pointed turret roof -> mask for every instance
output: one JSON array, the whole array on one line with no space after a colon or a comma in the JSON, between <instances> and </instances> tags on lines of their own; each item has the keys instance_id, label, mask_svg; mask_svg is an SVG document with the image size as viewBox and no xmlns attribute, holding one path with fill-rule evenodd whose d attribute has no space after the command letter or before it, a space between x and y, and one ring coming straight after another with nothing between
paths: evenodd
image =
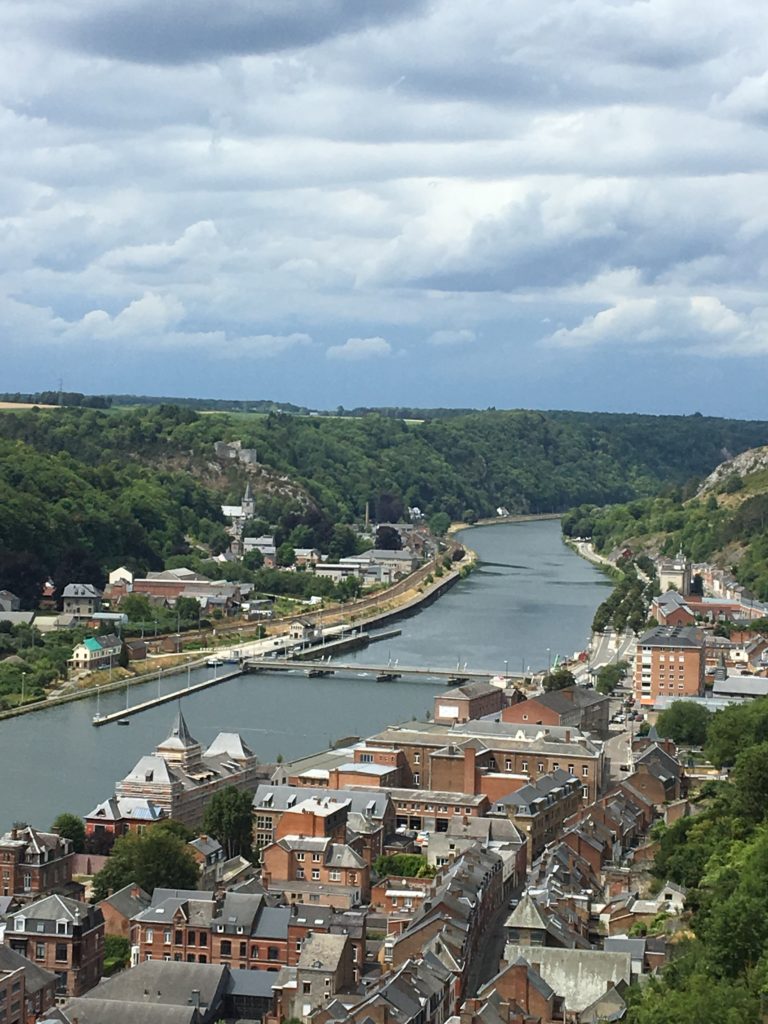
<instances>
[{"instance_id":1,"label":"pointed turret roof","mask_svg":"<svg viewBox=\"0 0 768 1024\"><path fill-rule=\"evenodd\" d=\"M253 500L253 495L249 479L246 484L245 493L244 491L243 501Z\"/></svg>"},{"instance_id":2,"label":"pointed turret roof","mask_svg":"<svg viewBox=\"0 0 768 1024\"><path fill-rule=\"evenodd\" d=\"M179 704L178 710L172 725L169 735L162 745L165 749L169 746L176 746L182 748L187 748L198 745L197 741L193 738L188 728Z\"/></svg>"}]
</instances>

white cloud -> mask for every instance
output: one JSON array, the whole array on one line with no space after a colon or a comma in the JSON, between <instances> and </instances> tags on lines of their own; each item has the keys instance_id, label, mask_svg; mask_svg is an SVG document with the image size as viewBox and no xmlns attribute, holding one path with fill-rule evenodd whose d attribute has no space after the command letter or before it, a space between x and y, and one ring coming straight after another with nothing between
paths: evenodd
<instances>
[{"instance_id":1,"label":"white cloud","mask_svg":"<svg viewBox=\"0 0 768 1024\"><path fill-rule=\"evenodd\" d=\"M747 314L736 312L712 296L693 296L689 298L653 298L627 299L584 319L580 324L572 328L560 328L542 341L552 347L586 349L601 346L618 346L625 348L660 346L672 355L675 350L706 356L750 356L768 352L768 308L755 308Z\"/></svg>"},{"instance_id":2,"label":"white cloud","mask_svg":"<svg viewBox=\"0 0 768 1024\"><path fill-rule=\"evenodd\" d=\"M389 356L392 352L392 347L388 341L381 337L374 337L362 338L348 338L342 345L331 346L326 350L326 354L329 359L333 359L349 361L356 361Z\"/></svg>"},{"instance_id":3,"label":"white cloud","mask_svg":"<svg viewBox=\"0 0 768 1024\"><path fill-rule=\"evenodd\" d=\"M433 345L440 346L461 346L476 342L476 335L474 331L467 329L445 329L433 332L428 338L428 342Z\"/></svg>"}]
</instances>

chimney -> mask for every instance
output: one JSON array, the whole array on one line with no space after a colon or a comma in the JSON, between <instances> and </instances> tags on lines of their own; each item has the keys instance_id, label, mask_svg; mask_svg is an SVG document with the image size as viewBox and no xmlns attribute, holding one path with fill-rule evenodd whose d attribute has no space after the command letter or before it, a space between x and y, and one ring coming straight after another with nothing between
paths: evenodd
<instances>
[{"instance_id":1,"label":"chimney","mask_svg":"<svg viewBox=\"0 0 768 1024\"><path fill-rule=\"evenodd\" d=\"M472 795L476 794L476 751L471 747L467 747L464 751L463 782L463 792Z\"/></svg>"},{"instance_id":2,"label":"chimney","mask_svg":"<svg viewBox=\"0 0 768 1024\"><path fill-rule=\"evenodd\" d=\"M567 743L571 741L571 732L568 728L565 732L565 742Z\"/></svg>"}]
</instances>

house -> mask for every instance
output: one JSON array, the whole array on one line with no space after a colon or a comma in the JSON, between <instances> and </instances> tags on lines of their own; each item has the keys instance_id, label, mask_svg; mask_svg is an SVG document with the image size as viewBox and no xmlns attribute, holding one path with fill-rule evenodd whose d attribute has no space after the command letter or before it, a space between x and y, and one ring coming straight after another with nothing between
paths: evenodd
<instances>
[{"instance_id":1,"label":"house","mask_svg":"<svg viewBox=\"0 0 768 1024\"><path fill-rule=\"evenodd\" d=\"M218 901L211 891L155 889L150 906L134 916L135 940L134 959L138 962L167 959L176 962L229 965L234 969L275 971L288 962L288 927L291 916L291 908L270 906L262 893L228 892Z\"/></svg>"},{"instance_id":2,"label":"house","mask_svg":"<svg viewBox=\"0 0 768 1024\"><path fill-rule=\"evenodd\" d=\"M105 925L105 934L118 936L129 939L131 945L135 945L131 923L133 919L149 907L151 903L151 896L135 883L131 883L95 904L101 910Z\"/></svg>"},{"instance_id":3,"label":"house","mask_svg":"<svg viewBox=\"0 0 768 1024\"><path fill-rule=\"evenodd\" d=\"M79 619L87 619L95 612L100 610L101 606L102 593L93 584L71 583L65 587L62 596L62 612L66 615L71 615Z\"/></svg>"},{"instance_id":4,"label":"house","mask_svg":"<svg viewBox=\"0 0 768 1024\"><path fill-rule=\"evenodd\" d=\"M104 955L104 920L101 910L84 903L58 895L51 895L28 905L10 916L5 940L12 950L25 956L56 975L56 995L79 996L97 984L102 974Z\"/></svg>"},{"instance_id":5,"label":"house","mask_svg":"<svg viewBox=\"0 0 768 1024\"><path fill-rule=\"evenodd\" d=\"M695 615L691 605L680 594L672 589L653 598L649 611L650 617L655 619L660 626L681 626L692 625L695 620Z\"/></svg>"},{"instance_id":6,"label":"house","mask_svg":"<svg viewBox=\"0 0 768 1024\"><path fill-rule=\"evenodd\" d=\"M313 934L306 939L296 968L282 973L276 985L278 1012L278 1019L295 1019L307 1024L314 1010L324 1005L332 994L346 993L353 991L355 980L351 943L348 936L336 934Z\"/></svg>"},{"instance_id":7,"label":"house","mask_svg":"<svg viewBox=\"0 0 768 1024\"><path fill-rule=\"evenodd\" d=\"M96 637L86 638L83 642L75 646L72 657L68 661L68 665L72 671L92 671L117 666L122 647L121 638L114 634L106 634Z\"/></svg>"},{"instance_id":8,"label":"house","mask_svg":"<svg viewBox=\"0 0 768 1024\"><path fill-rule=\"evenodd\" d=\"M472 719L478 719L501 711L505 703L504 691L489 683L477 682L464 684L449 690L435 697L433 717L435 722L450 724L467 722Z\"/></svg>"},{"instance_id":9,"label":"house","mask_svg":"<svg viewBox=\"0 0 768 1024\"><path fill-rule=\"evenodd\" d=\"M108 576L108 583L111 585L122 583L126 584L130 587L133 583L134 579L134 575L131 570L124 566L121 566L111 571Z\"/></svg>"},{"instance_id":10,"label":"house","mask_svg":"<svg viewBox=\"0 0 768 1024\"><path fill-rule=\"evenodd\" d=\"M521 957L527 960L545 982L563 1002L566 1012L570 1014L580 1014L602 997L611 989L631 982L631 956L629 952L607 952L596 949L544 947L534 948L509 942L505 948L504 959L509 963L514 963Z\"/></svg>"},{"instance_id":11,"label":"house","mask_svg":"<svg viewBox=\"0 0 768 1024\"><path fill-rule=\"evenodd\" d=\"M516 723L531 723L551 726L570 727L604 738L608 738L610 698L580 686L573 686L562 689L543 693L505 708L501 714L502 721Z\"/></svg>"},{"instance_id":12,"label":"house","mask_svg":"<svg viewBox=\"0 0 768 1024\"><path fill-rule=\"evenodd\" d=\"M0 1008L10 1013L9 1024L16 1019L25 1024L33 1024L46 1011L55 1004L56 976L53 972L45 969L21 954L16 952L8 945L0 943ZM21 1012L17 1018L13 1018L15 1002L19 1003ZM14 992L14 986L19 980L23 986ZM3 998L4 978L7 991Z\"/></svg>"},{"instance_id":13,"label":"house","mask_svg":"<svg viewBox=\"0 0 768 1024\"><path fill-rule=\"evenodd\" d=\"M85 827L88 846L92 853L108 854L116 839L130 832L142 833L153 824L168 817L164 808L148 799L128 797L124 798L111 797L97 805L85 818Z\"/></svg>"},{"instance_id":14,"label":"house","mask_svg":"<svg viewBox=\"0 0 768 1024\"><path fill-rule=\"evenodd\" d=\"M42 832L19 822L0 838L0 896L14 896L18 900L30 900L51 892L73 893L80 890L80 886L73 886L72 880L74 853L72 841L55 833Z\"/></svg>"},{"instance_id":15,"label":"house","mask_svg":"<svg viewBox=\"0 0 768 1024\"><path fill-rule=\"evenodd\" d=\"M6 589L0 591L0 612L18 612L20 609L20 598Z\"/></svg>"},{"instance_id":16,"label":"house","mask_svg":"<svg viewBox=\"0 0 768 1024\"><path fill-rule=\"evenodd\" d=\"M201 835L187 843L199 868L201 877L199 884L205 887L210 884L214 884L220 880L226 855L224 849L218 841L206 835Z\"/></svg>"},{"instance_id":17,"label":"house","mask_svg":"<svg viewBox=\"0 0 768 1024\"><path fill-rule=\"evenodd\" d=\"M495 802L490 813L508 818L527 840L527 853L529 866L538 856L547 844L553 841L561 831L565 820L577 811L581 803L581 786L578 779L568 772L559 769L548 776L543 776Z\"/></svg>"}]
</instances>

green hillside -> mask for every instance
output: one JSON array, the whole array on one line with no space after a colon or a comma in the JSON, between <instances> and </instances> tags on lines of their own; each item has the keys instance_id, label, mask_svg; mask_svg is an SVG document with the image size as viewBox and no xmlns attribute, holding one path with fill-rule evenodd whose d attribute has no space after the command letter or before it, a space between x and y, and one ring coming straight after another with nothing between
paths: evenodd
<instances>
[{"instance_id":1,"label":"green hillside","mask_svg":"<svg viewBox=\"0 0 768 1024\"><path fill-rule=\"evenodd\" d=\"M376 414L337 418L285 414L203 414L174 405L124 409L70 408L4 412L0 418L0 584L27 597L39 577L99 579L107 568L124 561L140 569L158 568L197 549L204 555L221 550L226 542L218 504L239 499L247 478L256 492L258 526L276 530L279 542L340 549L349 542L339 525L362 519L367 502L374 520L398 519L407 505L464 519L493 514L499 505L513 513L559 511L583 503L599 505L646 497L711 471L725 451L736 452L768 442L768 423L685 417L486 411L414 423ZM214 457L213 442L236 439L257 451L259 465L249 469L237 462L223 464Z\"/></svg>"}]
</instances>

